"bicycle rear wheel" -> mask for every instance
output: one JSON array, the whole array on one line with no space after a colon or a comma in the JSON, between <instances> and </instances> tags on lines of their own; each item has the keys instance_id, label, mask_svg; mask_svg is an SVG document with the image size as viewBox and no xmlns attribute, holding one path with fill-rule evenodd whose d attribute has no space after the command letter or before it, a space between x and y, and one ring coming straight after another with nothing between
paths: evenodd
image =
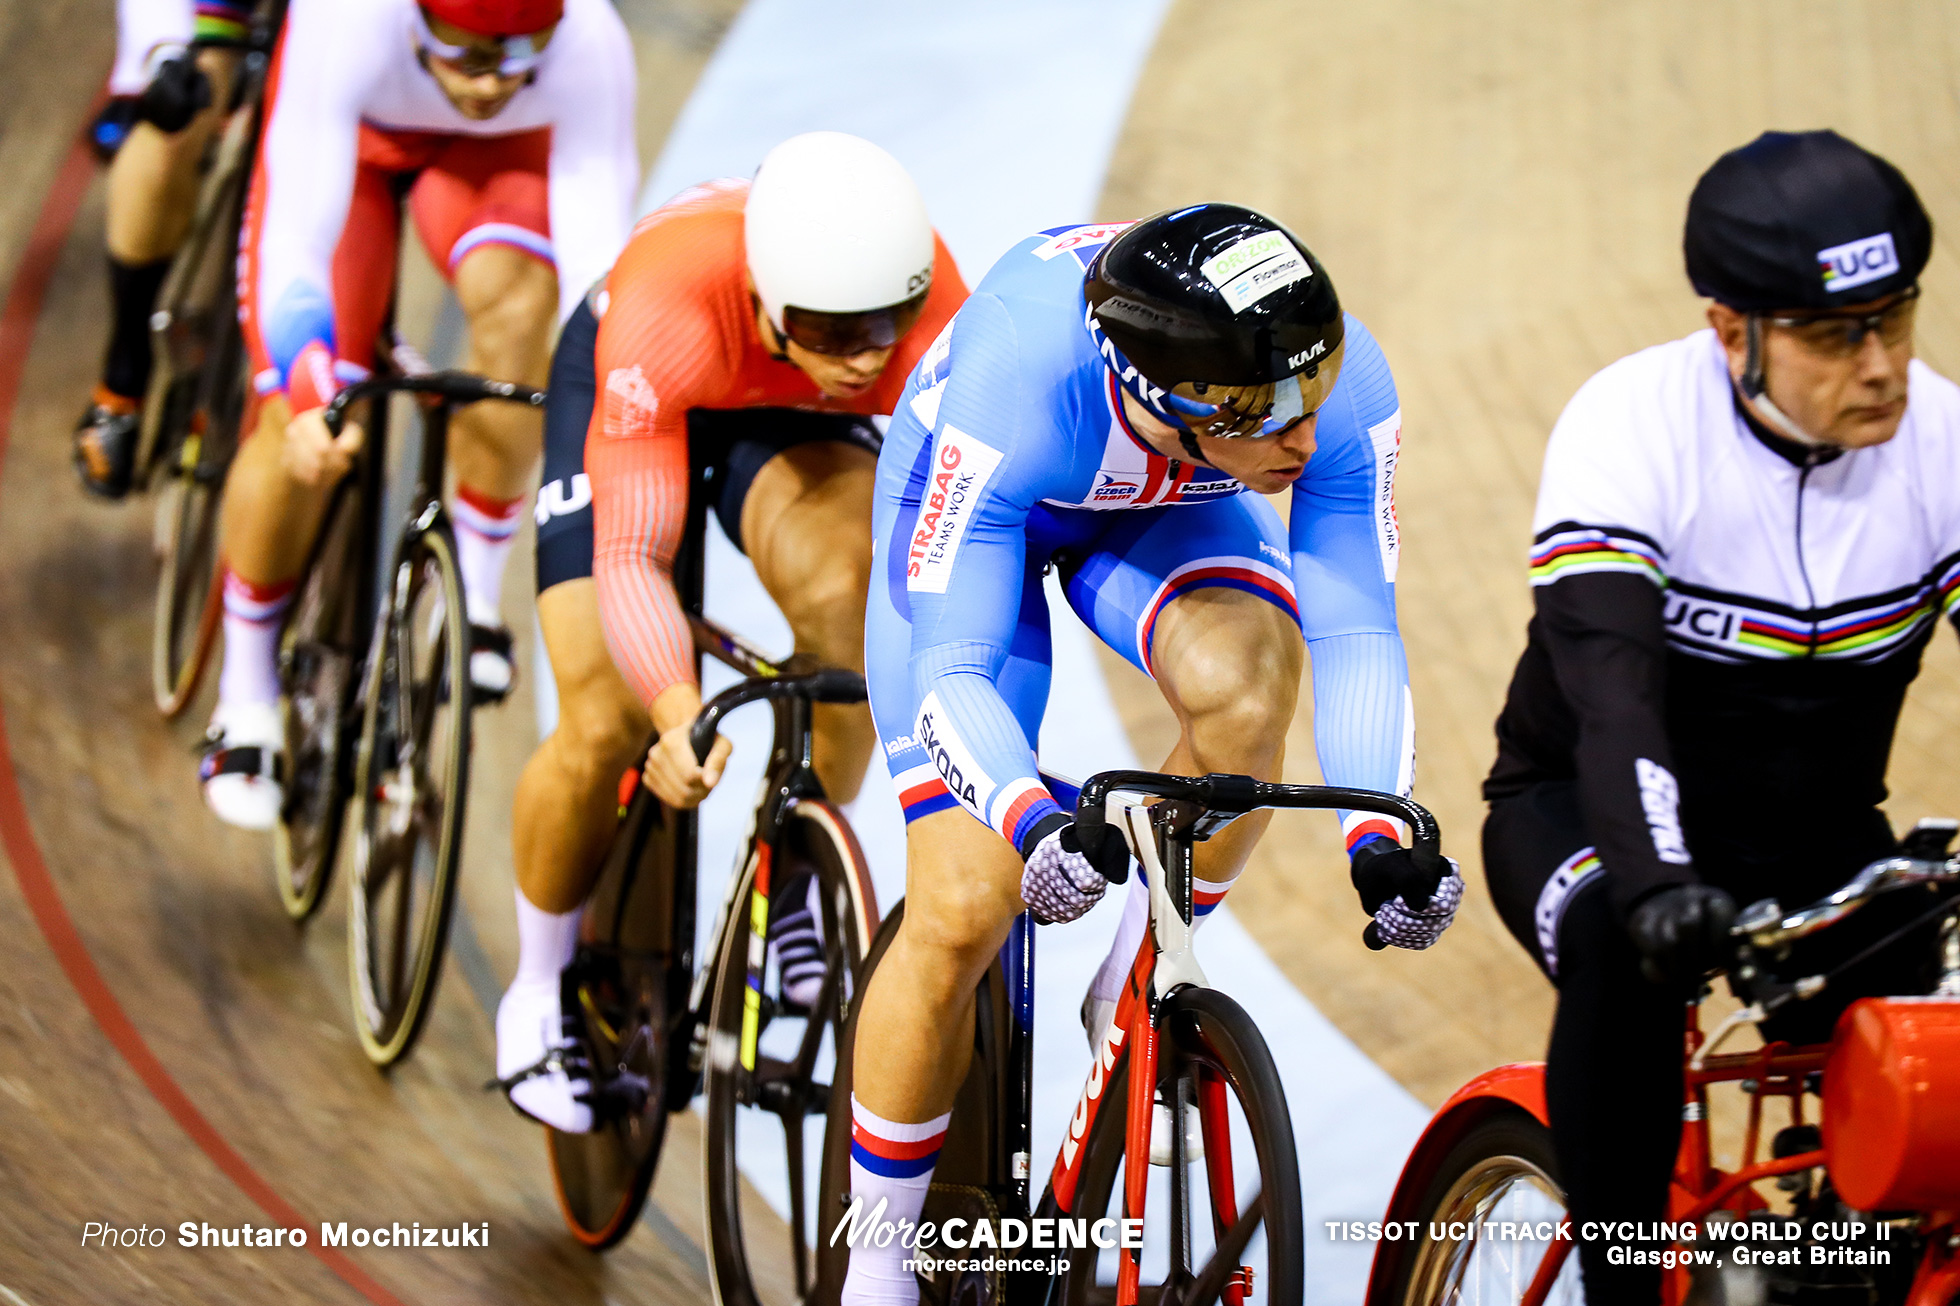
<instances>
[{"instance_id":1,"label":"bicycle rear wheel","mask_svg":"<svg viewBox=\"0 0 1960 1306\"><path fill-rule=\"evenodd\" d=\"M693 1080L688 1070L692 1025L688 1009L694 927L691 895L695 813L666 808L647 790L637 788L584 914L579 951L567 974L568 1006L580 1012L595 1083L607 1089L595 1102L594 1130L580 1135L546 1130L555 1190L569 1230L586 1247L602 1251L626 1237L644 1204L664 1140L669 1111L683 1107Z\"/></svg>"},{"instance_id":2,"label":"bicycle rear wheel","mask_svg":"<svg viewBox=\"0 0 1960 1306\"><path fill-rule=\"evenodd\" d=\"M355 772L355 855L350 884L349 959L356 1028L365 1052L376 1066L392 1065L411 1049L432 1005L445 949L460 857L470 751L469 637L460 574L448 525L439 522L412 535L398 553L380 615L363 692L365 706Z\"/></svg>"},{"instance_id":3,"label":"bicycle rear wheel","mask_svg":"<svg viewBox=\"0 0 1960 1306\"><path fill-rule=\"evenodd\" d=\"M152 693L165 718L177 716L195 696L215 640L220 614L218 527L223 484L249 402L250 371L236 306L236 254L257 115L255 111L228 124L215 168L202 185L192 232L173 263L151 322L155 364L146 403L140 478L159 488L155 535L161 565L153 608Z\"/></svg>"},{"instance_id":4,"label":"bicycle rear wheel","mask_svg":"<svg viewBox=\"0 0 1960 1306\"><path fill-rule=\"evenodd\" d=\"M1284 1092L1269 1050L1251 1018L1231 998L1212 988L1184 988L1171 995L1160 1038L1157 1062L1160 1101L1174 1103L1171 1165L1151 1168L1139 1301L1188 1306L1255 1301L1296 1306L1304 1295L1304 1232L1297 1154ZM1134 1058L1125 1054L1115 1069L1090 1133L1072 1215L1085 1219L1124 1218L1125 1104ZM1117 1301L1117 1251L1092 1248L1071 1251L1062 1299L1072 1306L1100 1306ZM1180 1134L1186 1141L1182 1158L1177 1150Z\"/></svg>"},{"instance_id":5,"label":"bicycle rear wheel","mask_svg":"<svg viewBox=\"0 0 1960 1306\"><path fill-rule=\"evenodd\" d=\"M1423 1235L1400 1266L1386 1301L1402 1306L1440 1306L1456 1302L1511 1303L1521 1301L1555 1242L1485 1239L1486 1222L1559 1223L1565 1216L1565 1202L1548 1128L1523 1110L1511 1107L1474 1125L1445 1157L1412 1217ZM1568 1254L1544 1300L1548 1306L1576 1306L1583 1301L1578 1256ZM1434 1227L1457 1226L1467 1237L1437 1239L1430 1235Z\"/></svg>"},{"instance_id":6,"label":"bicycle rear wheel","mask_svg":"<svg viewBox=\"0 0 1960 1306\"><path fill-rule=\"evenodd\" d=\"M758 846L743 873L715 956L705 1070L706 1126L703 1152L710 1274L720 1306L793 1306L810 1295L814 1267L806 1225L823 1158L822 1132L814 1149L807 1137L807 1121L827 1118L836 1059L877 915L868 867L849 825L829 802L801 801L789 807L778 844ZM807 1010L786 1002L780 972L766 966L758 936L770 909L755 899L757 880L778 892L804 893L813 876L825 964L817 999ZM752 1250L745 1238L743 1169L759 1175L785 1175L786 1230L769 1229L770 1240Z\"/></svg>"},{"instance_id":7,"label":"bicycle rear wheel","mask_svg":"<svg viewBox=\"0 0 1960 1306\"><path fill-rule=\"evenodd\" d=\"M284 749L278 763L285 796L273 834L274 876L283 906L293 920L304 921L318 908L334 870L351 774L348 758L360 657L358 599L364 551L360 546L361 492L351 480L334 492L311 558L296 591L281 634L279 661Z\"/></svg>"}]
</instances>

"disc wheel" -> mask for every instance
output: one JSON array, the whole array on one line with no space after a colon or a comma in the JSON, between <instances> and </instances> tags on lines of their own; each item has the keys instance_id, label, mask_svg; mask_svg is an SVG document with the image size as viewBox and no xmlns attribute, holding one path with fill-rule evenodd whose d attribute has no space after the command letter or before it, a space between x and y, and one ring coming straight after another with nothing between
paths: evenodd
<instances>
[{"instance_id":1,"label":"disc wheel","mask_svg":"<svg viewBox=\"0 0 1960 1306\"><path fill-rule=\"evenodd\" d=\"M1284 1094L1271 1054L1251 1019L1233 1000L1217 990L1193 987L1174 992L1159 1035L1158 1101L1174 1104L1168 1165L1150 1166L1139 1301L1187 1306L1254 1301L1281 1306L1297 1306L1304 1297L1304 1231L1296 1148ZM1126 1054L1116 1065L1089 1135L1072 1215L1092 1220L1125 1218L1125 1105L1133 1059ZM1117 1300L1118 1252L1093 1247L1071 1251L1061 1299L1073 1306L1104 1306Z\"/></svg>"},{"instance_id":2,"label":"disc wheel","mask_svg":"<svg viewBox=\"0 0 1960 1306\"><path fill-rule=\"evenodd\" d=\"M877 915L867 866L854 834L837 810L826 802L798 802L789 809L779 843L752 856L737 891L716 957L706 1045L704 1171L710 1270L717 1302L724 1306L793 1306L809 1298L814 1273L808 1197L817 1190L836 1059ZM758 948L753 929L769 910L751 910L757 881L765 866L772 891L793 896L771 905L777 911L794 910L812 883L825 965L814 1002L806 1009L785 999L781 974ZM783 1177L787 1226L759 1208L742 1180L744 1172ZM759 987L751 988L751 958L759 968Z\"/></svg>"},{"instance_id":3,"label":"disc wheel","mask_svg":"<svg viewBox=\"0 0 1960 1306\"><path fill-rule=\"evenodd\" d=\"M680 871L692 872L692 813L665 808L643 787L633 800L584 914L579 950L567 975L567 1007L579 1013L594 1080L610 1090L594 1104L595 1129L578 1135L546 1129L554 1185L566 1224L577 1240L594 1251L610 1248L626 1236L643 1206L659 1158L670 1110L685 1106L693 1082L687 1071L692 1023L687 1014L693 930L692 911L682 910Z\"/></svg>"},{"instance_id":4,"label":"disc wheel","mask_svg":"<svg viewBox=\"0 0 1960 1306\"><path fill-rule=\"evenodd\" d=\"M298 585L282 631L279 656L283 750L278 763L285 796L273 831L274 877L284 910L296 921L306 920L319 907L334 868L349 790L354 696L360 659L358 608L363 550L359 547L360 493L350 481L334 494L315 545L313 556Z\"/></svg>"},{"instance_id":5,"label":"disc wheel","mask_svg":"<svg viewBox=\"0 0 1960 1306\"><path fill-rule=\"evenodd\" d=\"M1385 1299L1400 1306L1440 1306L1457 1303L1515 1303L1522 1300L1554 1242L1485 1238L1486 1222L1554 1223L1565 1218L1565 1202L1548 1128L1523 1110L1507 1109L1476 1124L1447 1154L1412 1217L1422 1234ZM1577 1306L1584 1301L1577 1255L1567 1255L1544 1300L1550 1306ZM1467 1237L1434 1239L1432 1223L1439 1228L1455 1227Z\"/></svg>"},{"instance_id":6,"label":"disc wheel","mask_svg":"<svg viewBox=\"0 0 1960 1306\"><path fill-rule=\"evenodd\" d=\"M464 598L451 535L440 523L416 534L401 552L389 580L364 687L365 707L355 773L355 848L350 887L349 956L356 1029L366 1054L378 1067L393 1064L410 1050L431 1008L443 958L460 858L470 750L469 644Z\"/></svg>"}]
</instances>

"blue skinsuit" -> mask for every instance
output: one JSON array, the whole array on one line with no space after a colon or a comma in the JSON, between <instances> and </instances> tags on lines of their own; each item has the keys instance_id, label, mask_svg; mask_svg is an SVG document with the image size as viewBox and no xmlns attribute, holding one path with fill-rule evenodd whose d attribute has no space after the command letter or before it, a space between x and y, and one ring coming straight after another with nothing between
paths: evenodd
<instances>
[{"instance_id":1,"label":"blue skinsuit","mask_svg":"<svg viewBox=\"0 0 1960 1306\"><path fill-rule=\"evenodd\" d=\"M873 524L875 554L865 642L872 710L908 821L959 804L1015 844L1057 805L1037 772L1033 750L1048 695L1050 648L1044 569L1057 565L1070 606L1111 647L1150 674L1153 623L1170 600L1203 586L1236 587L1271 601L1301 622L1312 658L1317 752L1327 783L1408 793L1413 764L1406 658L1395 622L1393 477L1401 421L1393 377L1371 334L1347 315L1344 370L1318 416L1317 449L1293 490L1290 532L1268 501L1213 468L1165 458L1144 446L1123 414L1119 390L1084 324L1083 270L1120 223L1046 230L1022 242L996 264L913 371L878 461ZM1379 816L1341 813L1348 846L1395 829Z\"/></svg>"}]
</instances>

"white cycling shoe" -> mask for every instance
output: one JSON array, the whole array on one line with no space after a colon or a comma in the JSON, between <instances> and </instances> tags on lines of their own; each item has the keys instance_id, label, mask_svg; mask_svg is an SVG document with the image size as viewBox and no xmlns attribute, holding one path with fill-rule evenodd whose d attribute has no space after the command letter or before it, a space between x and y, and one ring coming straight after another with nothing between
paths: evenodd
<instances>
[{"instance_id":1,"label":"white cycling shoe","mask_svg":"<svg viewBox=\"0 0 1960 1306\"><path fill-rule=\"evenodd\" d=\"M283 747L283 725L277 705L250 703L219 706L213 716L198 769L205 802L216 816L232 826L255 831L270 830L277 820L283 803L283 789L276 764Z\"/></svg>"},{"instance_id":2,"label":"white cycling shoe","mask_svg":"<svg viewBox=\"0 0 1960 1306\"><path fill-rule=\"evenodd\" d=\"M469 665L470 677L476 701L483 704L501 703L509 694L515 681L513 638L510 630L499 623L495 625L478 624L473 622L470 626L471 651Z\"/></svg>"},{"instance_id":3,"label":"white cycling shoe","mask_svg":"<svg viewBox=\"0 0 1960 1306\"><path fill-rule=\"evenodd\" d=\"M518 1111L563 1133L589 1133L593 1127L593 1113L588 1098L592 1087L584 1054L576 1040L568 1036L560 985L555 978L547 983L520 980L513 982L499 1003L496 1020L498 1082Z\"/></svg>"}]
</instances>

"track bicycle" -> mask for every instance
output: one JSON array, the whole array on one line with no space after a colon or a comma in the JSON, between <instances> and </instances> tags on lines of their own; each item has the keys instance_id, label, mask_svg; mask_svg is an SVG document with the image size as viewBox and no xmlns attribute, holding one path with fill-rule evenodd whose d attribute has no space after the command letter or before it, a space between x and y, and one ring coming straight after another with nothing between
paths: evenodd
<instances>
[{"instance_id":1,"label":"track bicycle","mask_svg":"<svg viewBox=\"0 0 1960 1306\"><path fill-rule=\"evenodd\" d=\"M798 1303L808 1298L814 1269L805 1227L817 1159L805 1145L807 1122L824 1120L832 1096L828 1076L857 991L858 970L880 916L867 864L846 818L827 800L811 764L812 704L864 702L864 681L857 673L819 667L806 654L775 661L701 616L703 495L698 476L675 580L692 625L696 654L721 661L744 678L706 703L691 729L696 758L705 761L722 718L745 704L767 701L774 711L774 737L748 842L726 886L707 957L696 971L697 812L667 807L645 788L637 767L620 776L620 825L582 920L580 945L565 978L567 1007L582 1014L581 1054L593 1081L594 1130L581 1135L546 1130L554 1181L566 1223L578 1241L595 1250L613 1246L630 1231L654 1178L669 1116L704 1095L703 1184L711 1287L720 1306ZM806 1007L791 1000L766 944L772 915L807 904L814 907L824 966L816 997ZM758 1255L757 1224L772 1224L745 1195L743 1173L781 1173L789 1207L784 1255Z\"/></svg>"},{"instance_id":2,"label":"track bicycle","mask_svg":"<svg viewBox=\"0 0 1960 1306\"><path fill-rule=\"evenodd\" d=\"M334 867L350 798L355 839L350 877L349 962L356 1030L366 1055L378 1066L392 1065L410 1050L433 1003L446 944L461 853L470 753L470 636L453 532L442 498L449 417L455 408L487 400L542 407L544 391L457 371L430 371L409 348L383 350L388 368L343 390L325 410L327 428L338 436L351 406L371 399L367 434L354 468L334 490L281 632L279 660L284 747L275 764L285 799L274 829L275 880L288 915L303 921L318 908ZM419 464L402 528L391 545L382 511L392 432L386 397L400 392L424 398Z\"/></svg>"},{"instance_id":3,"label":"track bicycle","mask_svg":"<svg viewBox=\"0 0 1960 1306\"><path fill-rule=\"evenodd\" d=\"M1419 865L1443 872L1438 825L1425 808L1394 795L1333 787L1281 785L1220 773L1192 779L1131 770L1097 774L1075 796L1075 817L1084 847L1093 853L1101 838L1123 838L1142 867L1149 893L1149 926L1112 1019L1094 1052L1091 1070L1043 1194L1030 1202L1034 928L1024 912L978 989L974 1058L956 1100L922 1218L942 1227L949 1218L998 1227L1005 1219L1145 1220L1142 1249L1075 1246L1051 1252L1000 1253L1019 1261L1061 1258L1061 1273L963 1269L921 1277L922 1302L1194 1306L1217 1301L1298 1304L1304 1296L1302 1200L1293 1128L1278 1070L1256 1023L1232 998L1209 986L1193 952L1193 847L1247 812L1264 809L1362 809L1407 821ZM848 1211L851 1059L845 1057L833 1086L819 1225L824 1300L834 1300L847 1267L848 1247L830 1235ZM896 934L903 903L886 919L865 968L866 981Z\"/></svg>"},{"instance_id":4,"label":"track bicycle","mask_svg":"<svg viewBox=\"0 0 1960 1306\"><path fill-rule=\"evenodd\" d=\"M155 491L153 544L160 565L153 603L151 678L156 707L167 718L176 718L195 697L219 630L222 608L219 527L224 480L244 427L256 407L237 305L237 250L263 122L265 84L285 8L285 0L269 0L259 11L246 38L199 38L190 50L235 50L241 53L224 120L205 164L190 227L158 294L150 323L154 361L138 441L137 482Z\"/></svg>"},{"instance_id":5,"label":"track bicycle","mask_svg":"<svg viewBox=\"0 0 1960 1306\"><path fill-rule=\"evenodd\" d=\"M1741 911L1731 929L1737 952L1726 973L1743 1006L1707 1037L1700 1028L1705 986L1687 1007L1684 1125L1666 1219L1673 1222L1749 1221L1777 1237L1769 1246L1794 1247L1803 1263L1788 1267L1738 1264L1732 1249L1765 1244L1711 1236L1676 1245L1709 1263L1665 1270L1663 1301L1852 1303L1945 1306L1960 1299L1960 896L1960 858L1948 854L1956 823L1928 820L1909 833L1898 854L1871 863L1832 894L1793 914L1767 899ZM1571 1237L1524 1241L1486 1236L1505 1222L1558 1226L1566 1211L1546 1110L1542 1063L1501 1066L1465 1085L1435 1114L1401 1173L1385 1221L1413 1221L1414 1239L1379 1242L1366 1300L1369 1306L1428 1306L1432 1303L1581 1303L1583 1296ZM1825 991L1848 967L1937 923L1941 980L1930 998L1859 998L1840 1017L1829 1043L1803 1046L1774 1041L1750 1052L1718 1053L1730 1033ZM1928 908L1874 944L1823 972L1787 982L1774 976L1771 965L1790 944L1832 926L1884 894L1924 893ZM1726 1173L1712 1162L1707 1088L1737 1082L1750 1101L1739 1167ZM1852 1250L1889 1252L1889 1264L1813 1266L1807 1253L1819 1224L1848 1235ZM1770 1179L1792 1199L1791 1216L1774 1216L1754 1185ZM1770 1135L1764 1157L1765 1101L1785 1098L1791 1123ZM1805 1119L1809 1096L1821 1097L1818 1120Z\"/></svg>"}]
</instances>

